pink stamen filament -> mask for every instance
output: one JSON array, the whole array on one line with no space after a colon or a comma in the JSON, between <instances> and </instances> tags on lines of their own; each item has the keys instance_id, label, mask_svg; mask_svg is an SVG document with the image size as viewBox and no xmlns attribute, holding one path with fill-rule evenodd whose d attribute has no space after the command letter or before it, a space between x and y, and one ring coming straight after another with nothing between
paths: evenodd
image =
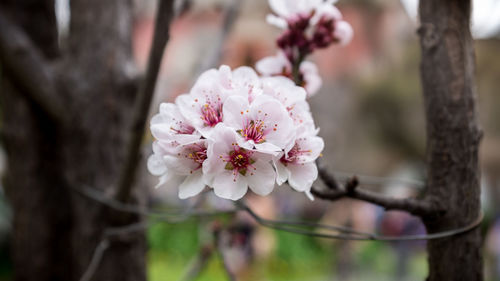
<instances>
[{"instance_id":1,"label":"pink stamen filament","mask_svg":"<svg viewBox=\"0 0 500 281\"><path fill-rule=\"evenodd\" d=\"M256 121L252 120L249 122L247 122L247 124L240 132L240 133L245 139L246 140L253 140L257 145L266 141L265 132L266 126L265 126L263 121L262 120L258 120Z\"/></svg>"},{"instance_id":2,"label":"pink stamen filament","mask_svg":"<svg viewBox=\"0 0 500 281\"><path fill-rule=\"evenodd\" d=\"M295 144L292 148L287 154L288 155L283 155L279 161L285 165L290 164L290 163L297 164L298 161L300 156L311 153L311 150L301 150L297 143L295 143Z\"/></svg>"},{"instance_id":3,"label":"pink stamen filament","mask_svg":"<svg viewBox=\"0 0 500 281\"><path fill-rule=\"evenodd\" d=\"M199 165L197 167L195 170L196 170L202 167L203 162L207 159L207 150L205 146L198 144L194 144L190 149L190 153L187 153L186 158L188 158L192 160Z\"/></svg>"},{"instance_id":4,"label":"pink stamen filament","mask_svg":"<svg viewBox=\"0 0 500 281\"><path fill-rule=\"evenodd\" d=\"M223 117L222 108L222 104L217 105L213 105L208 103L204 105L203 105L201 109L201 114L202 114L201 118L206 126L214 127L214 126L220 122L222 122Z\"/></svg>"}]
</instances>

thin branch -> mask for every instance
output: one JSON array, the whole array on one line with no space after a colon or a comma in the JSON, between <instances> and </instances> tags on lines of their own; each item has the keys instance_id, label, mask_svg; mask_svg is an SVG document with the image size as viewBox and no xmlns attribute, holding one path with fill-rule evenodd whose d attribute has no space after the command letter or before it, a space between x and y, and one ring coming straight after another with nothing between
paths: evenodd
<instances>
[{"instance_id":1,"label":"thin branch","mask_svg":"<svg viewBox=\"0 0 500 281\"><path fill-rule=\"evenodd\" d=\"M91 260L86 270L82 276L79 280L82 281L89 281L93 277L101 262L105 251L109 248L110 243L108 239L103 239L97 246L95 250Z\"/></svg>"},{"instance_id":2,"label":"thin branch","mask_svg":"<svg viewBox=\"0 0 500 281\"><path fill-rule=\"evenodd\" d=\"M3 67L7 69L7 73L12 76L9 77L16 81L16 85L24 89L22 92L27 94L29 99L37 104L53 119L60 122L65 122L68 118L68 111L61 100L57 93L53 71L48 62L43 56L40 51L32 42L22 29L9 20L4 13L0 10L0 61Z\"/></svg>"},{"instance_id":3,"label":"thin branch","mask_svg":"<svg viewBox=\"0 0 500 281\"><path fill-rule=\"evenodd\" d=\"M110 228L104 233L109 235L120 234L120 232L129 232L136 231L158 222L175 223L179 223L190 218L214 216L228 214L233 214L239 210L247 212L259 224L265 227L297 234L306 235L322 238L345 240L357 240L364 241L368 240L387 241L405 241L438 239L458 235L467 232L476 228L480 225L483 219L483 215L478 216L475 220L461 227L434 233L421 235L393 236L385 236L374 233L363 232L340 226L328 225L302 221L272 220L263 218L258 215L243 202L239 201L235 202L236 209L227 211L202 211L187 209L161 213L147 210L143 210L137 206L125 204L106 196L96 189L92 189L89 187L84 191L75 188L80 194L118 211L134 213L151 217L153 220L148 223L138 223L117 228ZM176 215L180 217L170 217ZM87 191L92 190L92 192Z\"/></svg>"},{"instance_id":4,"label":"thin branch","mask_svg":"<svg viewBox=\"0 0 500 281\"><path fill-rule=\"evenodd\" d=\"M328 188L327 190L322 190L315 187L311 191L312 194L319 198L332 201L346 197L364 201L378 205L388 210L399 210L406 211L414 215L421 216L433 215L443 211L438 205L428 201L412 198L398 198L388 197L384 195L370 191L364 190L358 187L358 181L356 177L354 177L343 187L337 182L333 174L328 171L324 166L318 164L318 170L319 176Z\"/></svg>"},{"instance_id":5,"label":"thin branch","mask_svg":"<svg viewBox=\"0 0 500 281\"><path fill-rule=\"evenodd\" d=\"M128 200L135 181L137 168L140 158L140 146L145 131L145 127L149 110L155 87L164 51L169 39L169 31L170 25L174 17L174 0L159 0L159 5L156 17L155 29L151 48L149 56L147 69L145 78L142 82L137 98L133 112L133 117L128 146L126 148L126 156L121 174L118 183L116 193L116 200L123 202Z\"/></svg>"}]
</instances>

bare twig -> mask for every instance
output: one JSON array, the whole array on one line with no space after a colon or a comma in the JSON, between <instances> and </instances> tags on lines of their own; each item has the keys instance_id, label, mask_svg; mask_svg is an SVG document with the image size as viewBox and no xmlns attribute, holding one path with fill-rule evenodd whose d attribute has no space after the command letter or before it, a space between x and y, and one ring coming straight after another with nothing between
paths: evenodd
<instances>
[{"instance_id":1,"label":"bare twig","mask_svg":"<svg viewBox=\"0 0 500 281\"><path fill-rule=\"evenodd\" d=\"M91 279L95 273L101 261L105 251L109 248L110 243L108 239L102 239L94 251L94 253L88 267L82 276L79 280L82 281L87 281L91 280Z\"/></svg>"},{"instance_id":2,"label":"bare twig","mask_svg":"<svg viewBox=\"0 0 500 281\"><path fill-rule=\"evenodd\" d=\"M57 94L54 78L54 74L52 69L37 47L33 45L31 41L25 33L20 28L10 21L4 13L0 10L0 61L3 67L10 71L5 72L12 75L12 79L17 82L16 85L24 89L22 92L27 94L29 99L37 104L52 118L56 121L65 122L68 118L68 111Z\"/></svg>"},{"instance_id":3,"label":"bare twig","mask_svg":"<svg viewBox=\"0 0 500 281\"><path fill-rule=\"evenodd\" d=\"M143 135L145 130L145 126L159 71L165 47L169 39L169 30L171 22L174 16L174 0L159 0L159 5L156 17L155 29L147 67L146 75L139 90L133 113L133 117L128 144L126 148L126 156L121 174L119 178L116 193L116 200L123 202L128 200L135 181L136 171L140 158L140 147Z\"/></svg>"},{"instance_id":4,"label":"bare twig","mask_svg":"<svg viewBox=\"0 0 500 281\"><path fill-rule=\"evenodd\" d=\"M229 4L225 7L224 17L220 31L217 36L214 46L210 50L210 51L203 61L198 70L197 76L206 70L217 66L221 60L223 55L223 50L224 44L231 31L238 16L242 0L231 0Z\"/></svg>"},{"instance_id":5,"label":"bare twig","mask_svg":"<svg viewBox=\"0 0 500 281\"><path fill-rule=\"evenodd\" d=\"M358 180L354 177L349 181L347 183L345 187L341 187L335 179L334 175L327 170L324 166L318 165L319 176L328 188L328 190L321 190L317 188L313 188L311 191L312 194L319 198L332 201L346 197L361 200L378 205L388 210L401 210L406 211L414 215L423 216L437 214L442 211L439 205L422 199L408 198L398 198L388 197L381 194L365 190L358 188Z\"/></svg>"}]
</instances>

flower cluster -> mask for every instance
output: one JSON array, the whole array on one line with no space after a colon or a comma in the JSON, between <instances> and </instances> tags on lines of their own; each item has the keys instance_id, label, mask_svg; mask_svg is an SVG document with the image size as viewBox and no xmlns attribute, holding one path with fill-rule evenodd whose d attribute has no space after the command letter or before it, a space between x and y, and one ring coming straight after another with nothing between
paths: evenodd
<instances>
[{"instance_id":1,"label":"flower cluster","mask_svg":"<svg viewBox=\"0 0 500 281\"><path fill-rule=\"evenodd\" d=\"M274 13L267 16L267 22L284 30L278 39L277 44L280 49L276 56L268 57L263 59L257 63L256 68L262 75L269 76L274 76L278 75L285 76L293 80L299 85L305 87L309 96L313 95L317 92L321 85L322 81L318 74L316 66L312 63L304 60L306 56L310 54L315 50L325 48L334 43L345 45L351 41L353 34L353 30L349 23L343 20L341 12L332 4L336 1L328 0L269 0L270 5Z\"/></svg>"},{"instance_id":2,"label":"flower cluster","mask_svg":"<svg viewBox=\"0 0 500 281\"><path fill-rule=\"evenodd\" d=\"M306 91L285 77L260 77L250 67L240 67L232 71L228 66L222 66L218 69L211 69L202 74L189 93L178 97L174 103L164 103L160 105L160 112L151 119L151 131L156 140L153 144L153 153L148 160L148 167L151 173L160 177L160 184L173 180L182 180L179 189L179 198L185 198L194 196L203 190L205 186L211 187L217 196L228 199L237 200L244 196L249 188L256 194L267 195L272 191L276 182L279 186L286 181L296 190L308 193L313 182L317 177L317 169L314 162L324 147L323 141L318 135L306 99Z\"/></svg>"},{"instance_id":3,"label":"flower cluster","mask_svg":"<svg viewBox=\"0 0 500 281\"><path fill-rule=\"evenodd\" d=\"M268 22L286 29L277 41L280 49L277 55L260 60L256 65L261 77L252 68L244 66L232 70L227 66L208 70L200 76L188 94L179 95L174 103L162 103L158 114L152 118L150 128L155 140L153 144L153 153L148 160L148 169L152 174L160 177L159 185L169 182L179 182L179 197L183 199L197 195L207 186L213 189L215 194L222 198L237 200L243 197L249 189L260 195L268 195L274 188L275 184L281 185L286 182L297 191L303 192L311 198L310 189L318 174L315 162L324 147L323 139L317 136L319 130L315 126L306 98L314 94L320 87L322 82L315 64L304 60L313 50L325 47L335 42L345 44L352 38L352 30L330 0L270 0L271 7L276 15L268 15Z\"/></svg>"}]
</instances>

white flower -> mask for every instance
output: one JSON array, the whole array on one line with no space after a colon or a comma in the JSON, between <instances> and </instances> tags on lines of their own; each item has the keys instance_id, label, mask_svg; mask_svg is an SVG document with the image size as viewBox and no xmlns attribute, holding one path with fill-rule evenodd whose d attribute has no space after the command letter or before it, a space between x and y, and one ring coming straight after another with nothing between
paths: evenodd
<instances>
[{"instance_id":1,"label":"white flower","mask_svg":"<svg viewBox=\"0 0 500 281\"><path fill-rule=\"evenodd\" d=\"M309 105L305 100L306 94L303 88L295 85L291 80L281 76L274 77L269 77L263 78L263 84L264 94L274 97L284 105L288 112L290 117L294 122L295 127L302 126L312 126L314 129L314 123L313 118L310 112Z\"/></svg>"},{"instance_id":2,"label":"white flower","mask_svg":"<svg viewBox=\"0 0 500 281\"><path fill-rule=\"evenodd\" d=\"M203 136L208 137L212 129L219 123L223 121L223 113L222 108L225 101L229 96L236 95L243 97L251 101L261 93L261 89L260 80L255 71L248 67L242 67L238 68L233 71L227 66L222 66L217 70L213 69L209 70L202 74L193 87L188 95L181 95L175 100L185 118L191 121L193 125Z\"/></svg>"},{"instance_id":3,"label":"white flower","mask_svg":"<svg viewBox=\"0 0 500 281\"><path fill-rule=\"evenodd\" d=\"M174 151L170 151L164 154L160 151L154 150L154 154L149 157L148 162L148 169L153 175L160 176L160 181L157 186L173 181L182 182L179 186L179 198L183 199L197 195L203 190L206 184L205 181L205 176L202 171L202 166L207 157L207 151L206 142L205 138L185 144L179 145Z\"/></svg>"},{"instance_id":4,"label":"white flower","mask_svg":"<svg viewBox=\"0 0 500 281\"><path fill-rule=\"evenodd\" d=\"M287 181L291 187L300 192L309 192L313 183L317 178L318 174L317 167L314 161L320 156L320 154L324 147L323 139L317 136L305 127L300 127L303 129L300 129L293 148L279 159L275 159L273 162L276 168L277 174L277 183L280 185Z\"/></svg>"},{"instance_id":5,"label":"white flower","mask_svg":"<svg viewBox=\"0 0 500 281\"><path fill-rule=\"evenodd\" d=\"M166 151L173 150L180 144L191 142L200 138L200 134L196 132L191 123L182 116L177 106L171 103L161 103L159 113L152 117L150 124L150 131L157 141L155 142L157 146Z\"/></svg>"},{"instance_id":6,"label":"white flower","mask_svg":"<svg viewBox=\"0 0 500 281\"><path fill-rule=\"evenodd\" d=\"M272 166L268 155L240 147L237 143L238 136L234 129L227 127L223 124L218 124L214 129L213 138L209 140L209 144L207 152L207 158L203 165L203 173L207 176L209 185L213 188L216 195L226 199L237 200L243 197L246 193L249 187L255 193L263 196L268 194L273 190L276 174Z\"/></svg>"},{"instance_id":7,"label":"white flower","mask_svg":"<svg viewBox=\"0 0 500 281\"><path fill-rule=\"evenodd\" d=\"M225 125L234 129L238 134L237 142L239 146L249 150L255 150L266 153L276 154L287 148L292 144L295 136L295 128L293 122L284 106L277 100L267 95L258 95L252 103L248 103L248 99L238 96L232 96L227 99L223 108Z\"/></svg>"},{"instance_id":8,"label":"white flower","mask_svg":"<svg viewBox=\"0 0 500 281\"><path fill-rule=\"evenodd\" d=\"M277 55L273 56L266 57L260 60L256 64L256 70L264 76L283 76L293 80L292 73L292 68L291 64L283 53L284 52L278 52ZM322 80L318 73L318 69L314 63L307 61L303 61L299 68L300 75L302 76L303 84L300 86L303 86L307 92L308 97L312 96L317 93L320 88L322 84Z\"/></svg>"},{"instance_id":9,"label":"white flower","mask_svg":"<svg viewBox=\"0 0 500 281\"><path fill-rule=\"evenodd\" d=\"M280 28L284 29L288 26L288 22L296 19L300 16L306 17L310 17L317 7L322 4L323 0L269 0L269 4L272 10L277 16L273 15L268 15L267 18L268 23L272 24Z\"/></svg>"}]
</instances>

